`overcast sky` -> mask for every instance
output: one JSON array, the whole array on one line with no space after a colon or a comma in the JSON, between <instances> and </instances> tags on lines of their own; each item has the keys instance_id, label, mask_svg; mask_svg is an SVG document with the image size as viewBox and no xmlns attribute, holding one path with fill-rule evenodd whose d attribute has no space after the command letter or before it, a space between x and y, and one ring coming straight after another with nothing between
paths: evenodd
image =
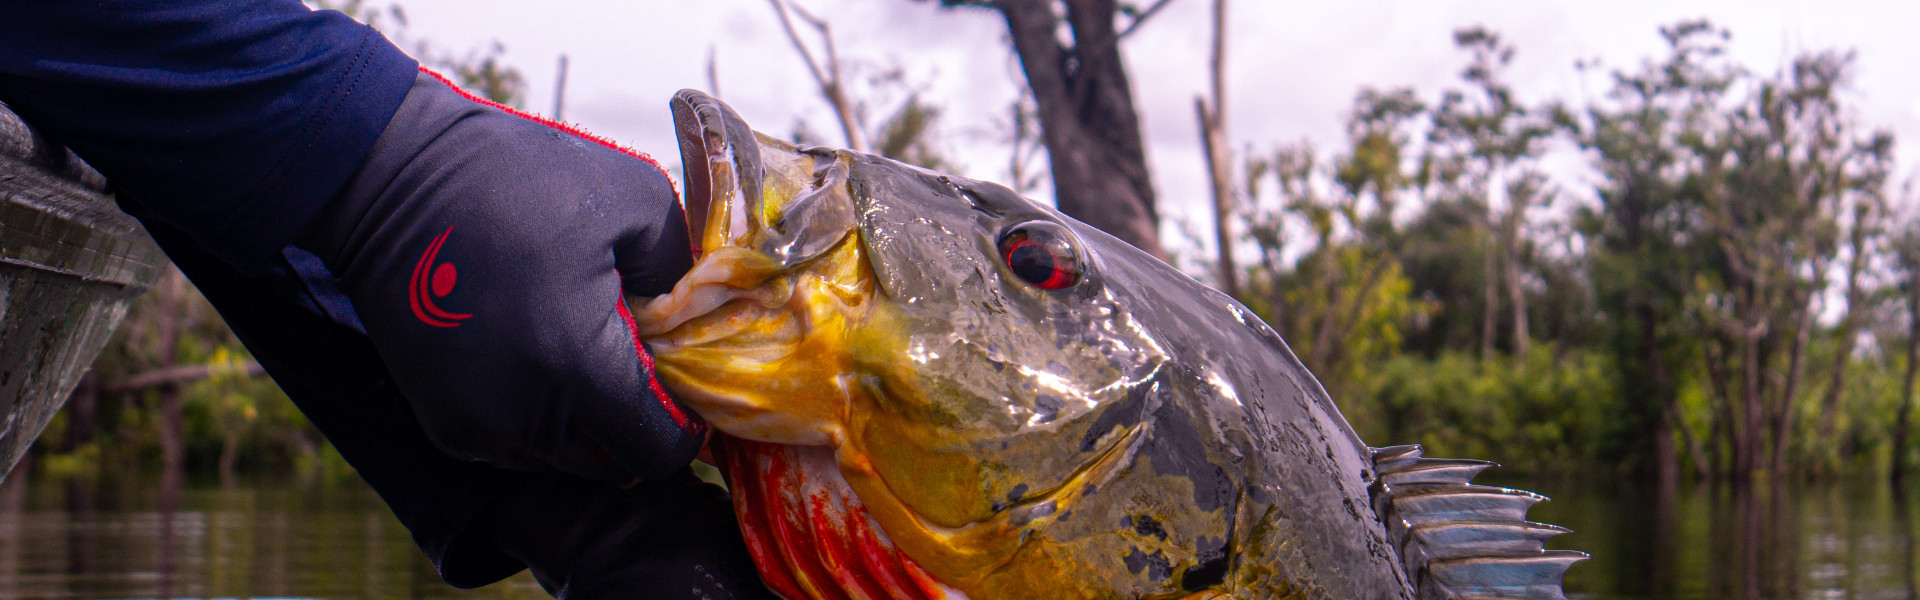
<instances>
[{"instance_id":1,"label":"overcast sky","mask_svg":"<svg viewBox=\"0 0 1920 600\"><path fill-rule=\"evenodd\" d=\"M1858 50L1854 104L1863 123L1893 130L1906 149L1920 139L1920 41L1920 3L1883 1L1599 2L1384 0L1333 2L1232 0L1229 29L1228 117L1232 147L1265 151L1282 142L1309 139L1324 150L1340 148L1344 115L1359 87L1413 86L1429 102L1455 83L1464 58L1451 46L1453 29L1480 23L1511 39L1519 51L1508 77L1525 102L1558 97L1576 103L1607 86L1600 78L1583 83L1573 63L1598 58L1608 69L1631 67L1664 51L1656 28L1682 19L1705 17L1732 30L1731 53L1738 62L1766 74L1800 51L1837 48ZM666 164L678 163L666 102L680 88L706 88L709 50L716 56L722 97L759 130L785 136L801 117L828 142L839 143L838 129L766 0L649 1L551 0L536 3L489 0L402 0L411 24L404 35L463 53L497 39L529 80L528 109L552 112L557 57L570 56L564 119L658 156ZM797 0L832 23L843 60L875 66L897 65L943 109L942 146L968 176L1004 180L1006 153L988 132L1015 96L1021 76L1005 40L1004 23L990 10L942 10L934 0ZM1205 224L1208 193L1192 102L1206 85L1208 0L1176 0L1123 46L1150 151L1149 159L1165 216ZM1169 226L1162 235L1176 249L1186 243ZM1901 152L1902 172L1910 172L1914 151Z\"/></svg>"}]
</instances>

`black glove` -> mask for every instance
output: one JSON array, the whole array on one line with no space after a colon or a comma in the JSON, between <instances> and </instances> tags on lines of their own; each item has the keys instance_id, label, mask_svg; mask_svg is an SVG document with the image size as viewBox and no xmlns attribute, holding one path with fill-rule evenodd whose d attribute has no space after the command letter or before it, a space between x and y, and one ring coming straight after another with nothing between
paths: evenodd
<instances>
[{"instance_id":1,"label":"black glove","mask_svg":"<svg viewBox=\"0 0 1920 600\"><path fill-rule=\"evenodd\" d=\"M435 446L457 457L522 470L554 470L614 483L661 478L685 466L704 443L705 424L670 398L654 376L651 358L637 337L622 292L644 295L665 294L691 264L689 235L670 180L652 160L584 134L475 99L424 70L361 167L298 243L319 255L340 281L385 363Z\"/></svg>"}]
</instances>

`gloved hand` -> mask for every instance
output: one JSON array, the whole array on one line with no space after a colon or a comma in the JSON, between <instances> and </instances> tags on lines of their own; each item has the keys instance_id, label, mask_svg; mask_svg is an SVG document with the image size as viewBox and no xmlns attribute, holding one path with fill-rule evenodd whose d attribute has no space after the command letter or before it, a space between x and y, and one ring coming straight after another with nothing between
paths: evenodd
<instances>
[{"instance_id":1,"label":"gloved hand","mask_svg":"<svg viewBox=\"0 0 1920 600\"><path fill-rule=\"evenodd\" d=\"M652 296L667 292L691 264L689 236L671 182L653 160L573 130L484 103L424 70L361 167L298 241L336 274L387 367L434 445L453 456L520 470L551 469L618 484L660 478L685 466L702 446L707 427L670 397L654 376L651 358L637 337L622 292Z\"/></svg>"}]
</instances>

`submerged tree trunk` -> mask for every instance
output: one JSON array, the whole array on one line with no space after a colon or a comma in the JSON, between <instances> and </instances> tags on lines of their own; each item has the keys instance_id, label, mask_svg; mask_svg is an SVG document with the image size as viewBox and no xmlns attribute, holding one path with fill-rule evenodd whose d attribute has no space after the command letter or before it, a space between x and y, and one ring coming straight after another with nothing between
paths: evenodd
<instances>
[{"instance_id":1,"label":"submerged tree trunk","mask_svg":"<svg viewBox=\"0 0 1920 600\"><path fill-rule=\"evenodd\" d=\"M1736 445L1731 425L1735 422L1732 400L1731 383L1728 378L1722 356L1712 339L1703 344L1703 358L1707 368L1710 398L1715 416L1712 422L1709 444L1710 460L1715 473L1726 476L1732 470L1726 454Z\"/></svg>"},{"instance_id":2,"label":"submerged tree trunk","mask_svg":"<svg viewBox=\"0 0 1920 600\"><path fill-rule=\"evenodd\" d=\"M1052 0L999 0L991 5L1002 13L1037 105L1053 175L1057 206L1065 213L1160 257L1167 258L1158 241L1156 198L1150 180L1138 119L1118 45L1120 34L1115 28L1116 0L1078 0L1066 3L1066 20L1074 42L1070 48L1061 43L1061 23L1054 13Z\"/></svg>"},{"instance_id":3,"label":"submerged tree trunk","mask_svg":"<svg viewBox=\"0 0 1920 600\"><path fill-rule=\"evenodd\" d=\"M1736 478L1749 481L1760 467L1760 456L1763 452L1763 434L1765 422L1765 408L1762 372L1764 361L1761 347L1764 330L1759 327L1751 327L1742 333L1741 341L1742 399L1742 422L1738 431L1739 441L1736 447Z\"/></svg>"},{"instance_id":4,"label":"submerged tree trunk","mask_svg":"<svg viewBox=\"0 0 1920 600\"><path fill-rule=\"evenodd\" d=\"M66 408L68 415L66 437L64 451L73 452L88 444L92 443L97 425L97 412L99 392L99 385L96 371L90 370L82 378L70 396Z\"/></svg>"},{"instance_id":5,"label":"submerged tree trunk","mask_svg":"<svg viewBox=\"0 0 1920 600\"><path fill-rule=\"evenodd\" d=\"M1643 401L1654 405L1659 414L1655 419L1655 429L1653 433L1656 477L1660 485L1677 487L1679 478L1679 457L1673 438L1675 428L1683 428L1685 424L1679 421L1675 395L1670 390L1659 338L1658 315L1653 307L1643 304L1636 309L1639 324L1640 336L1650 380L1642 383L1654 396Z\"/></svg>"},{"instance_id":6,"label":"submerged tree trunk","mask_svg":"<svg viewBox=\"0 0 1920 600\"><path fill-rule=\"evenodd\" d=\"M172 367L178 362L179 338L184 328L186 285L184 275L170 264L154 293L158 294L161 317L157 324L158 352L158 367L163 370ZM159 387L158 411L159 415L159 441L162 452L163 464L168 473L178 473L184 464L184 427L179 384L169 383Z\"/></svg>"},{"instance_id":7,"label":"submerged tree trunk","mask_svg":"<svg viewBox=\"0 0 1920 600\"><path fill-rule=\"evenodd\" d=\"M1775 400L1773 431L1774 451L1770 470L1776 475L1784 475L1789 468L1788 460L1796 414L1793 404L1805 372L1805 355L1813 326L1813 295L1824 286L1824 266L1815 266L1815 281L1809 284L1798 304L1797 313L1794 320L1795 332L1789 349L1788 370L1786 381Z\"/></svg>"},{"instance_id":8,"label":"submerged tree trunk","mask_svg":"<svg viewBox=\"0 0 1920 600\"><path fill-rule=\"evenodd\" d=\"M1917 370L1920 370L1920 268L1908 271L1906 301L1909 320L1909 332L1906 351L1907 362L1901 395L1901 402L1894 434L1893 458L1891 464L1891 479L1896 482L1902 481L1906 475L1913 405Z\"/></svg>"}]
</instances>

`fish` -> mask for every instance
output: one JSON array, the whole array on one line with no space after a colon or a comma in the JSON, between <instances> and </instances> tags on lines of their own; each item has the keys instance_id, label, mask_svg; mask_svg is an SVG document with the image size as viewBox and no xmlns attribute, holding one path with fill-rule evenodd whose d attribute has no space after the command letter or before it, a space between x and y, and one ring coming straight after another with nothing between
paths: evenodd
<instances>
[{"instance_id":1,"label":"fish","mask_svg":"<svg viewBox=\"0 0 1920 600\"><path fill-rule=\"evenodd\" d=\"M1538 494L1470 483L1490 462L1426 458L1418 446L1369 447L1275 330L1239 303L1137 248L1006 188L855 151L798 144L757 133L728 105L700 91L684 90L671 101L696 261L668 294L628 298L660 381L717 430L709 446L728 486L746 545L769 589L790 600L844 598L959 599L1327 599L1562 598L1563 573L1586 554L1543 547L1566 529L1525 519Z\"/></svg>"}]
</instances>

